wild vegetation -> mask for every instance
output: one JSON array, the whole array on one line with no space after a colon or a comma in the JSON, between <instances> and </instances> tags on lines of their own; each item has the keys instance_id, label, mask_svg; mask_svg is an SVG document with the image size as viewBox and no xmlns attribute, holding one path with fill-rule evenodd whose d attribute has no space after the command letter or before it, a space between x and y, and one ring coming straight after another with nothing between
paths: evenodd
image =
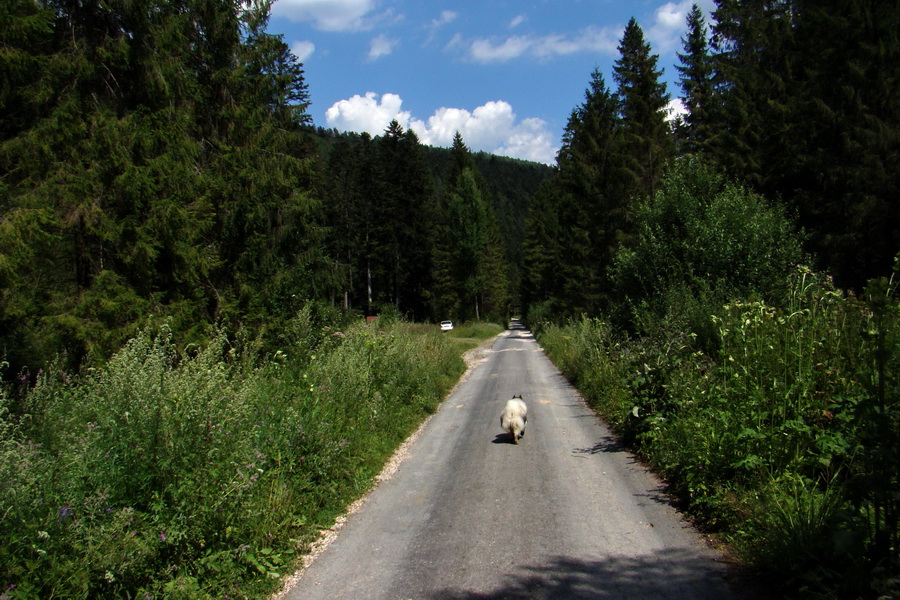
<instances>
[{"instance_id":1,"label":"wild vegetation","mask_svg":"<svg viewBox=\"0 0 900 600\"><path fill-rule=\"evenodd\" d=\"M75 374L51 365L21 396L0 398L0 505L5 509L0 525L0 578L6 598L81 598L120 597L181 598L262 597L296 566L297 555L356 498L365 492L392 452L436 407L464 369L460 352L499 332L501 327L459 328L452 339L432 326L426 332L398 322L340 324L308 306L285 324L281 347L272 357L260 355L254 342L217 332L208 345L180 351L166 322L138 333L102 367Z\"/></svg>"},{"instance_id":2,"label":"wild vegetation","mask_svg":"<svg viewBox=\"0 0 900 600\"><path fill-rule=\"evenodd\" d=\"M900 274L871 283L861 298L839 291L830 278L798 263L799 245L779 209L730 184L708 187L715 179L691 162L666 177L655 199L637 208L639 229L632 247L617 254L611 280L625 299L623 312L605 319L587 317L564 324L534 323L542 347L621 436L666 478L674 496L707 528L725 534L746 562L770 574L782 592L813 597L865 597L896 593L899 481L896 465L900 455L900 300L897 296ZM685 239L672 236L674 229L690 234Z\"/></svg>"},{"instance_id":3,"label":"wild vegetation","mask_svg":"<svg viewBox=\"0 0 900 600\"><path fill-rule=\"evenodd\" d=\"M746 564L766 574L774 593L790 597L869 598L896 596L900 571L900 484L896 465L900 463L900 228L886 211L896 206L898 108L889 99L899 84L886 65L897 58L900 11L877 2L827 3L717 0L711 35L697 6L689 15L680 69L687 114L670 132L660 128L668 95L658 81L656 62L634 21L625 30L615 71L616 90L608 89L600 72L593 73L583 104L572 113L553 176L544 182L529 208L524 287L529 323L550 356L624 439L665 477L673 494L703 527L722 533ZM864 87L863 74L881 83Z\"/></svg>"},{"instance_id":4,"label":"wild vegetation","mask_svg":"<svg viewBox=\"0 0 900 600\"><path fill-rule=\"evenodd\" d=\"M553 357L626 439L660 470L692 515L728 536L746 559L793 595L866 598L897 593L900 399L898 388L898 169L900 12L894 3L871 0L717 0L710 28L697 7L689 14L679 69L687 115L668 124L663 110L670 98L657 59L635 19L624 30L610 88L599 70L591 74L584 101L571 112L555 168L471 153L459 135L450 150L428 149L395 122L376 138L313 128L303 70L281 37L267 33L269 2L10 0L0 3L0 348L5 369L0 412L0 593L7 597L254 596L291 562L294 551L367 485L383 458L430 410L461 369L458 346L494 330L441 336L397 322L489 319L501 323L518 306ZM381 315L377 330L360 325L363 315Z\"/></svg>"}]
</instances>

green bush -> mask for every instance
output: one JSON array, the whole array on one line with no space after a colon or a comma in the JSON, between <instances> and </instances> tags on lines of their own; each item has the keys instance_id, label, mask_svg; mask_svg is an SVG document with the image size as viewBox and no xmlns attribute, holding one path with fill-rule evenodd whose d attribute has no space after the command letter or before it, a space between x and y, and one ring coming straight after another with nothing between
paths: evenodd
<instances>
[{"instance_id":1,"label":"green bush","mask_svg":"<svg viewBox=\"0 0 900 600\"><path fill-rule=\"evenodd\" d=\"M0 585L8 599L139 597L164 598L259 597L272 590L310 540L369 485L391 452L437 405L465 368L459 356L437 331L425 335L399 323L377 328L360 324L338 331L304 309L285 328L286 346L267 358L256 356L256 345L218 333L207 346L178 351L167 326L139 333L105 365L76 377L56 367L47 370L13 407L10 389L0 399Z\"/></svg>"},{"instance_id":2,"label":"green bush","mask_svg":"<svg viewBox=\"0 0 900 600\"><path fill-rule=\"evenodd\" d=\"M643 333L640 329L650 317L666 322L671 327L709 337L708 316L729 299L755 296L777 305L781 304L784 293L783 281L790 266L803 261L799 238L781 209L761 197L731 183L711 170L699 158L686 158L677 162L668 172L655 196L638 205L635 212L637 231L635 242L617 252L612 269L613 295L617 300L611 315L615 323Z\"/></svg>"},{"instance_id":3,"label":"green bush","mask_svg":"<svg viewBox=\"0 0 900 600\"><path fill-rule=\"evenodd\" d=\"M715 332L714 355L696 349L691 334L664 327L640 338L624 338L603 322L588 319L562 327L546 328L539 340L550 356L620 434L666 477L671 489L700 521L727 534L745 559L791 587L828 597L873 597L875 588L887 588L899 572L897 551L900 486L896 466L900 460L900 308L892 281L872 285L864 301L838 291L826 277L799 266L786 281L783 308L757 301L731 301L711 317Z\"/></svg>"}]
</instances>

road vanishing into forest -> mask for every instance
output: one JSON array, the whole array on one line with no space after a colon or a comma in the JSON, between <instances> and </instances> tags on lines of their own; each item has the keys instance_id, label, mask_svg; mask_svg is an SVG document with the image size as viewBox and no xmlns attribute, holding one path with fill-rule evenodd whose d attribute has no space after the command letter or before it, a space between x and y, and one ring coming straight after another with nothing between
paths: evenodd
<instances>
[{"instance_id":1,"label":"road vanishing into forest","mask_svg":"<svg viewBox=\"0 0 900 600\"><path fill-rule=\"evenodd\" d=\"M491 341L482 357L410 445L396 472L380 484L348 519L335 538L280 598L287 600L449 600L725 599L730 598L723 559L672 508L656 479L622 447L547 358L530 333L514 322L513 327ZM499 427L499 413L513 394L522 394L528 406L527 430L519 445L513 445Z\"/></svg>"}]
</instances>

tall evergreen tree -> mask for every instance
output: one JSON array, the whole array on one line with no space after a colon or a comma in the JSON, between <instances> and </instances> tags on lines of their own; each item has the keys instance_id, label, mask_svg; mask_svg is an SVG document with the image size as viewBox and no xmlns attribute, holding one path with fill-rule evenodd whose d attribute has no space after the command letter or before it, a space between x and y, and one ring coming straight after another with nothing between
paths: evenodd
<instances>
[{"instance_id":1,"label":"tall evergreen tree","mask_svg":"<svg viewBox=\"0 0 900 600\"><path fill-rule=\"evenodd\" d=\"M775 193L769 173L782 171L793 158L785 150L783 142L793 126L784 109L791 95L796 93L789 51L794 42L792 33L793 9L791 2L771 2L767 0L717 0L711 44L715 52L713 60L715 88L719 99L714 116L716 137L708 146L718 163L731 175L763 193Z\"/></svg>"},{"instance_id":2,"label":"tall evergreen tree","mask_svg":"<svg viewBox=\"0 0 900 600\"><path fill-rule=\"evenodd\" d=\"M897 66L900 62L900 14L896 3L860 0L846 2L801 0L793 3L793 45L796 82L785 102L788 124L778 142L787 158L770 171L771 187L795 208L810 237L811 246L842 285L862 289L869 278L882 276L890 271L893 259L900 253L900 221L897 217L900 192L900 106L896 100L900 92L900 79Z\"/></svg>"},{"instance_id":3,"label":"tall evergreen tree","mask_svg":"<svg viewBox=\"0 0 900 600\"><path fill-rule=\"evenodd\" d=\"M373 281L379 286L376 295L381 303L391 303L399 311L415 319L422 319L427 315L426 298L429 287L431 251L432 187L430 175L424 161L419 140L412 130L407 131L395 120L390 123L383 136L379 137L377 149L379 176L375 191L376 223L374 231L378 244L376 250L380 264L374 271Z\"/></svg>"},{"instance_id":4,"label":"tall evergreen tree","mask_svg":"<svg viewBox=\"0 0 900 600\"><path fill-rule=\"evenodd\" d=\"M461 135L457 131L450 152L450 161L447 171L447 193L442 213L447 219L438 229L440 233L436 247L439 256L444 258L447 270L437 273L437 281L450 281L457 300L445 304L455 306L458 318L482 318L486 316L499 319L505 318L509 300L508 264L487 185Z\"/></svg>"},{"instance_id":5,"label":"tall evergreen tree","mask_svg":"<svg viewBox=\"0 0 900 600\"><path fill-rule=\"evenodd\" d=\"M28 239L33 257L17 275L33 285L12 285L4 291L3 312L19 316L6 340L17 340L17 365L67 348L75 363L88 354L99 358L112 351L149 311L173 315L181 335L221 317L260 324L288 292L311 293L323 260L316 253L316 205L311 196L310 150L299 128L308 119L302 71L280 37L263 34L270 4L204 1L80 2L53 0L39 5L17 0L11 13L0 12L0 20L15 17L14 27L0 29L18 43L20 52L3 52L0 77L30 92L0 95L5 113L0 118L0 205L3 221L27 227L10 237L0 231L0 254L18 253L17 240ZM30 79L22 64L43 64L42 77Z\"/></svg>"},{"instance_id":6,"label":"tall evergreen tree","mask_svg":"<svg viewBox=\"0 0 900 600\"><path fill-rule=\"evenodd\" d=\"M687 113L684 119L684 129L682 135L683 151L687 153L696 153L704 150L707 143L714 134L712 119L710 113L715 110L712 61L707 38L708 34L704 17L698 5L694 4L687 18L687 36L682 39L684 53L677 53L681 64L676 67L680 73L680 81L684 96L684 101Z\"/></svg>"},{"instance_id":7,"label":"tall evergreen tree","mask_svg":"<svg viewBox=\"0 0 900 600\"><path fill-rule=\"evenodd\" d=\"M632 178L631 192L643 196L653 196L664 166L673 154L673 143L664 112L669 100L665 83L659 79L664 72L657 69L658 55L652 54L650 45L645 42L643 32L633 17L627 24L618 48L620 55L614 66L614 78L617 84L623 130L627 168Z\"/></svg>"},{"instance_id":8,"label":"tall evergreen tree","mask_svg":"<svg viewBox=\"0 0 900 600\"><path fill-rule=\"evenodd\" d=\"M607 87L601 72L594 70L584 101L571 115L563 136L563 144L558 156L558 182L560 189L558 216L560 226L570 233L560 241L566 260L561 266L562 292L575 313L594 313L600 308L606 269L628 226L629 200L628 173L622 160L624 130L618 114L619 100Z\"/></svg>"},{"instance_id":9,"label":"tall evergreen tree","mask_svg":"<svg viewBox=\"0 0 900 600\"><path fill-rule=\"evenodd\" d=\"M522 289L522 298L528 320L541 318L542 309L547 313L557 316L565 313L565 302L562 291L560 267L569 258L564 254L562 245L566 234L559 221L559 206L562 201L560 187L554 175L542 183L529 205L526 223L526 232L523 251L524 255L524 269Z\"/></svg>"}]
</instances>

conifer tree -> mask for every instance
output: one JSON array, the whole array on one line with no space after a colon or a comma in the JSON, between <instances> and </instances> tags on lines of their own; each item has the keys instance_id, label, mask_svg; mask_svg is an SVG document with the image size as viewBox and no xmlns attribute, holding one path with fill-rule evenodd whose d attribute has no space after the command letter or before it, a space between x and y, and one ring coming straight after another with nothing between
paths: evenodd
<instances>
[{"instance_id":1,"label":"conifer tree","mask_svg":"<svg viewBox=\"0 0 900 600\"><path fill-rule=\"evenodd\" d=\"M791 95L796 93L789 50L793 44L791 3L762 0L717 0L713 17L715 21L711 43L714 50L714 79L718 100L714 116L716 137L708 146L718 162L728 173L762 193L773 193L771 172L782 170L786 162L792 160L782 144L792 126L785 109Z\"/></svg>"},{"instance_id":2,"label":"conifer tree","mask_svg":"<svg viewBox=\"0 0 900 600\"><path fill-rule=\"evenodd\" d=\"M429 287L432 232L430 226L433 211L431 178L424 161L419 140L414 131L406 130L394 119L378 141L378 178L375 190L375 224L373 231L376 240L377 266L373 271L373 285L377 287L375 295L378 302L393 304L396 309L414 319L423 319L427 313L426 298Z\"/></svg>"},{"instance_id":3,"label":"conifer tree","mask_svg":"<svg viewBox=\"0 0 900 600\"><path fill-rule=\"evenodd\" d=\"M714 134L710 113L715 110L712 61L707 40L708 33L702 11L694 4L687 18L687 37L682 39L684 53L677 53L681 64L675 68L680 72L680 81L684 96L684 102L687 113L684 119L684 130L682 134L683 151L689 154L701 152Z\"/></svg>"},{"instance_id":4,"label":"conifer tree","mask_svg":"<svg viewBox=\"0 0 900 600\"><path fill-rule=\"evenodd\" d=\"M794 70L798 80L785 101L787 127L779 141L787 158L770 174L776 178L770 185L799 213L801 223L810 235L810 245L842 285L861 290L869 279L889 273L895 256L900 252L900 221L897 217L900 192L900 107L896 99L900 93L900 77L896 76L900 57L900 13L895 3L866 0L813 2L806 0L793 3Z\"/></svg>"},{"instance_id":5,"label":"conifer tree","mask_svg":"<svg viewBox=\"0 0 900 600\"><path fill-rule=\"evenodd\" d=\"M482 309L480 305L482 286L484 282L483 253L487 240L487 207L476 180L475 173L467 168L459 175L456 185L450 194L448 209L451 249L450 253L460 301L461 318L480 318Z\"/></svg>"},{"instance_id":6,"label":"conifer tree","mask_svg":"<svg viewBox=\"0 0 900 600\"><path fill-rule=\"evenodd\" d=\"M664 166L673 153L673 143L664 110L669 100L665 83L659 80L664 71L657 69L658 55L652 54L650 45L645 42L643 32L633 17L627 24L618 48L620 55L614 66L614 78L617 84L623 130L626 165L632 179L630 191L641 196L653 196Z\"/></svg>"},{"instance_id":7,"label":"conifer tree","mask_svg":"<svg viewBox=\"0 0 900 600\"><path fill-rule=\"evenodd\" d=\"M570 302L571 309L577 314L582 312L595 313L601 307L607 268L618 246L627 234L630 218L629 174L623 161L624 143L624 128L619 116L619 99L607 87L601 72L594 70L582 105L573 111L563 136L563 145L558 157L560 194L558 200L558 217L561 229L570 232L560 242L567 259L561 267L561 292Z\"/></svg>"},{"instance_id":8,"label":"conifer tree","mask_svg":"<svg viewBox=\"0 0 900 600\"><path fill-rule=\"evenodd\" d=\"M569 258L563 255L562 242L566 234L559 223L560 186L554 175L544 181L529 204L524 245L524 265L522 299L530 319L534 316L535 308L541 304L546 305L553 314L561 314L563 310L559 268L557 267Z\"/></svg>"},{"instance_id":9,"label":"conifer tree","mask_svg":"<svg viewBox=\"0 0 900 600\"><path fill-rule=\"evenodd\" d=\"M312 180L308 148L298 127L308 120L302 71L280 38L263 34L269 3L187 2L48 2L49 12L25 0L15 0L16 27L0 29L26 46L15 46L29 54L4 53L1 76L29 93L0 95L5 110L0 119L0 208L4 221L24 226L14 238L0 234L0 255L17 249L16 237L27 240L32 256L19 275L40 284L8 288L3 301L22 325L10 337L33 358L66 350L76 365L85 356L103 358L131 333L149 311L175 316L185 336L218 318L260 324L288 292L312 293L325 261L317 252L317 207L309 192ZM42 77L30 79L22 64L43 64Z\"/></svg>"}]
</instances>

